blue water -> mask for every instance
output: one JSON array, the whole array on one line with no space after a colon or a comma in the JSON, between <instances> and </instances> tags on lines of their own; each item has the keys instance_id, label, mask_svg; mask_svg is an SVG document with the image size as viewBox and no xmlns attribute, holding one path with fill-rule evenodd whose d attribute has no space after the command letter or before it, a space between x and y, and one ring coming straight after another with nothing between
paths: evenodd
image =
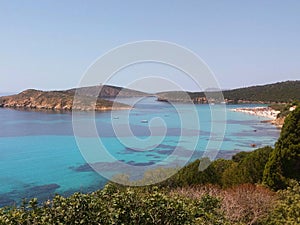
<instances>
[{"instance_id":1,"label":"blue water","mask_svg":"<svg viewBox=\"0 0 300 225\"><path fill-rule=\"evenodd\" d=\"M101 188L108 181L92 170L86 163L77 145L73 132L71 111L63 113L27 111L8 109L0 109L0 183L0 206L19 203L22 198L28 198L37 197L43 201L56 193L68 195L77 191L88 192ZM82 132L79 138L90 143L100 138L104 145L115 158L129 165L149 165L161 162L171 154L177 145L183 149L175 160L181 161L184 157L185 152L193 152L191 160L201 157L207 145L211 130L211 113L208 105L195 105L200 121L200 130L187 129L189 134L181 138L180 117L172 105L164 102L155 101L155 98L147 98L140 102L130 111L120 111L112 112L100 112L95 114L95 119L99 137ZM250 144L254 143L259 147L269 145L273 146L279 135L279 130L271 124L260 122L266 118L229 111L230 108L241 107L236 105L227 106L226 133L217 157L229 158L237 151L250 151L254 149ZM122 130L126 123L126 116L129 112L129 124L134 135L142 140L150 137L149 123L141 123L142 119L149 121L153 118L161 118L167 127L166 136L161 139L161 143L153 149L145 151L136 151L134 147L144 148L141 146L124 146L116 136L111 125L113 121ZM111 171L113 167L104 159L94 158L95 162L108 173L120 173L123 168L115 168L115 171ZM196 147L189 150L189 141L195 137L199 138ZM80 118L84 124L87 117L87 113L81 112ZM128 133L124 132L119 136L125 140L130 139ZM188 115L187 105L178 105ZM155 138L160 140L160 136L154 134ZM190 120L192 128L195 122ZM131 103L125 98L124 102Z\"/></svg>"}]
</instances>

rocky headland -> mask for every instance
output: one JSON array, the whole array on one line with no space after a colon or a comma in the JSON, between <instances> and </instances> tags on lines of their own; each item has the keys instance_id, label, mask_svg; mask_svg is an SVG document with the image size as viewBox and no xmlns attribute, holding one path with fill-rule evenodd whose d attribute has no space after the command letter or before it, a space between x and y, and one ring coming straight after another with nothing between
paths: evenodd
<instances>
[{"instance_id":1,"label":"rocky headland","mask_svg":"<svg viewBox=\"0 0 300 225\"><path fill-rule=\"evenodd\" d=\"M120 95L122 97L145 96L145 93L133 90L110 86L105 86L101 87L101 91L99 94L100 86L93 86L91 87L87 87L76 89L72 89L64 91L45 91L30 89L24 91L18 94L14 95L0 97L0 107L5 107L23 109L50 110L81 110L86 111L93 110L98 111L109 110L130 109L131 106L124 104L103 99L105 97L113 98ZM76 99L74 97L76 92Z\"/></svg>"}]
</instances>

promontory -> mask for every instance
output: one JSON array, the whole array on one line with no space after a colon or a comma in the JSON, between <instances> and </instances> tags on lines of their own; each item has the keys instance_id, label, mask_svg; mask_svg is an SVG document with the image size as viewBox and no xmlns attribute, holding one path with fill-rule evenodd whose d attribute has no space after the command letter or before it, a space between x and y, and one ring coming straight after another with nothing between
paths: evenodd
<instances>
[{"instance_id":1,"label":"promontory","mask_svg":"<svg viewBox=\"0 0 300 225\"><path fill-rule=\"evenodd\" d=\"M103 98L127 97L133 97L144 96L148 95L145 93L129 89L118 87L104 85L106 86L96 86L86 87L61 91L45 91L30 89L24 91L18 94L14 95L0 97L0 107L5 107L23 109L50 110L82 110L87 111L92 110L99 111L117 109L130 109L131 106L124 104L105 99ZM76 92L76 99L74 97Z\"/></svg>"}]
</instances>

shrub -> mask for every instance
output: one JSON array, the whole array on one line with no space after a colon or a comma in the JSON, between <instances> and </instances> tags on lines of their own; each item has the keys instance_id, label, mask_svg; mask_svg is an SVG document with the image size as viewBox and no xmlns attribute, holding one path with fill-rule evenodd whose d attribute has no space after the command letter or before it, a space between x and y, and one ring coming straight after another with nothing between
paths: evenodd
<instances>
[{"instance_id":1,"label":"shrub","mask_svg":"<svg viewBox=\"0 0 300 225\"><path fill-rule=\"evenodd\" d=\"M223 172L222 181L222 185L225 187L229 187L235 185L247 183L253 183L251 184L261 183L263 179L263 175L266 163L268 162L270 153L273 149L268 146L266 147L260 148L254 151L245 153L244 151L233 156L232 164Z\"/></svg>"},{"instance_id":2,"label":"shrub","mask_svg":"<svg viewBox=\"0 0 300 225\"><path fill-rule=\"evenodd\" d=\"M208 213L210 208L213 208L215 214L219 220L223 219L223 223L236 224L257 224L264 220L273 209L274 202L276 201L276 193L271 191L265 187L249 184L241 185L226 189L221 189L220 187L211 185L201 185L192 187L188 187L180 188L173 190L173 193L181 195L188 198L198 200L202 199L201 201L206 204L206 209ZM211 196L219 201L220 205L214 205L214 207L210 207L215 203L213 203L215 200L210 201L210 203L205 203L206 196Z\"/></svg>"},{"instance_id":3,"label":"shrub","mask_svg":"<svg viewBox=\"0 0 300 225\"><path fill-rule=\"evenodd\" d=\"M200 201L188 198L178 195L171 195L164 191L159 191L157 187L147 188L118 188L109 184L103 190L88 194L83 194L77 193L67 198L58 195L51 201L46 202L39 206L36 199L26 202L21 207L6 208L0 209L0 224L20 224L24 225L29 224L88 224L168 224L172 225L193 224L224 224L224 217L217 211L220 207L220 203L219 199L209 196L203 197Z\"/></svg>"},{"instance_id":4,"label":"shrub","mask_svg":"<svg viewBox=\"0 0 300 225\"><path fill-rule=\"evenodd\" d=\"M274 208L274 209L270 214L268 218L265 222L265 224L276 225L287 224L300 224L300 186L298 181L292 180L289 185L291 185L285 190L278 191L279 197L279 198Z\"/></svg>"},{"instance_id":5,"label":"shrub","mask_svg":"<svg viewBox=\"0 0 300 225\"><path fill-rule=\"evenodd\" d=\"M235 187L224 190L222 194L222 209L223 209L227 219L231 222L231 224L235 223L242 224L256 224L264 219L273 208L274 201L277 199L275 193L264 187L258 186L251 184L243 184Z\"/></svg>"}]
</instances>

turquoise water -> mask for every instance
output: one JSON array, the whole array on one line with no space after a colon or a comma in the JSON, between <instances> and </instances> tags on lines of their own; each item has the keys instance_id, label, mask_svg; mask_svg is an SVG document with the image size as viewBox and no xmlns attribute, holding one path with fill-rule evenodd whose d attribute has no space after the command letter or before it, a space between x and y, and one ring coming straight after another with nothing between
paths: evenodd
<instances>
[{"instance_id":1,"label":"turquoise water","mask_svg":"<svg viewBox=\"0 0 300 225\"><path fill-rule=\"evenodd\" d=\"M106 179L94 172L86 163L78 147L73 133L71 113L38 112L8 109L0 109L0 183L0 206L17 203L23 198L37 197L43 201L57 193L69 195L76 191L89 192L100 188L106 183ZM153 98L147 98L140 102L130 111L116 111L112 117L111 112L96 113L95 119L99 137L83 133L81 138L90 143L100 138L106 147L115 158L129 165L141 166L155 164L165 159L172 153L176 146L181 146L182 150L176 160L182 160L185 153L193 151L192 160L201 156L207 145L211 129L211 113L208 105L195 105L200 121L200 130L188 130L189 134L181 139L180 118L173 106L164 102L158 102ZM229 111L230 108L241 107L236 105L231 105L227 107L226 133L217 157L228 158L237 151L250 151L254 149L250 144L254 143L259 147L269 145L273 146L279 135L279 130L271 124L261 122L265 118ZM151 121L152 118L162 118L167 128L165 136L160 144L151 150L143 151L136 151L128 146L124 146L116 136L111 125L112 121L117 124L121 131L126 122L126 116L129 112L130 127L134 135L142 140L150 137L149 123L143 123L142 120ZM95 158L95 162L106 172L121 173L122 168L114 168L104 158L100 159ZM199 139L194 149L188 149L188 142L195 137ZM87 118L87 114L81 113L80 117L84 124ZM121 135L124 140L131 137L124 131ZM178 104L181 109L185 110L187 106ZM160 135L156 135L159 140ZM128 103L128 100L123 100Z\"/></svg>"}]
</instances>

